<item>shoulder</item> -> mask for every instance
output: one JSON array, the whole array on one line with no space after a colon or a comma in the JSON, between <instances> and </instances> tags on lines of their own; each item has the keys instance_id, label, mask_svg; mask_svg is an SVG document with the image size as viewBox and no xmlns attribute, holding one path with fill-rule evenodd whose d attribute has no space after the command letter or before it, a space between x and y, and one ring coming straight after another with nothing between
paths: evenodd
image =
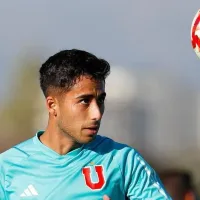
<instances>
[{"instance_id":1,"label":"shoulder","mask_svg":"<svg viewBox=\"0 0 200 200\"><path fill-rule=\"evenodd\" d=\"M141 166L145 168L147 171L147 172L152 169L151 167L148 163L143 157L138 150L134 148L129 146L129 145L114 141L113 139L103 136L98 135L95 142L91 145L91 148L98 153L99 153L102 155L106 155L108 154L115 159L118 164L122 170L126 170L124 168L128 166L132 167L137 167Z\"/></svg>"},{"instance_id":2,"label":"shoulder","mask_svg":"<svg viewBox=\"0 0 200 200\"><path fill-rule=\"evenodd\" d=\"M90 144L89 147L89 148L94 150L99 153L104 154L112 154L113 156L120 157L122 156L124 159L129 157L131 154L131 156L135 156L140 155L137 150L132 147L129 146L129 145L114 141L113 139L103 136L98 135L95 140L95 141Z\"/></svg>"},{"instance_id":3,"label":"shoulder","mask_svg":"<svg viewBox=\"0 0 200 200\"><path fill-rule=\"evenodd\" d=\"M31 155L35 153L36 149L33 140L33 138L27 140L12 147L4 152L0 154L0 166L5 168L6 169L7 167L16 163L20 163L22 160L27 158Z\"/></svg>"}]
</instances>

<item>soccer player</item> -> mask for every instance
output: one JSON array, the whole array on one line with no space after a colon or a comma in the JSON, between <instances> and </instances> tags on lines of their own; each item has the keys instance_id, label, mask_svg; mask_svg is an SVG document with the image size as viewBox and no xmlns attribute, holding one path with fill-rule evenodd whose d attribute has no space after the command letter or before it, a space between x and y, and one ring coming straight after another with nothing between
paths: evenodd
<instances>
[{"instance_id":1,"label":"soccer player","mask_svg":"<svg viewBox=\"0 0 200 200\"><path fill-rule=\"evenodd\" d=\"M108 62L84 51L74 49L72 50L64 50L50 57L40 68L40 85L44 94L49 116L48 124L44 131L40 131L32 138L13 147L0 155L0 199L3 200L69 200L103 200L145 199L166 200L170 199L154 170L150 167L136 150L126 145L118 143L109 138L98 135L97 134L104 111L104 101L106 97L105 86L105 80L110 72L110 66Z\"/></svg>"}]
</instances>

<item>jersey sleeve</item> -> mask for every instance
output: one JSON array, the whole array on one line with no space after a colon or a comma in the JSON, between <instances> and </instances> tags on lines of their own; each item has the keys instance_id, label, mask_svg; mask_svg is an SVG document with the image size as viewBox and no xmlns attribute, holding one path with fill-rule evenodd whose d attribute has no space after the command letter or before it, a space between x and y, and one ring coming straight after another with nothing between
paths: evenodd
<instances>
[{"instance_id":1,"label":"jersey sleeve","mask_svg":"<svg viewBox=\"0 0 200 200\"><path fill-rule=\"evenodd\" d=\"M142 157L138 152L133 149L129 150L129 151L124 158L124 162L123 166L124 172L123 171L125 179L125 192L128 199L133 200L141 200L145 199L154 200L172 200L165 190L158 176L154 170L148 164Z\"/></svg>"},{"instance_id":2,"label":"jersey sleeve","mask_svg":"<svg viewBox=\"0 0 200 200\"><path fill-rule=\"evenodd\" d=\"M3 167L1 161L0 164L0 199L2 200L6 200L5 192L4 187L5 180L4 179L4 172Z\"/></svg>"}]
</instances>

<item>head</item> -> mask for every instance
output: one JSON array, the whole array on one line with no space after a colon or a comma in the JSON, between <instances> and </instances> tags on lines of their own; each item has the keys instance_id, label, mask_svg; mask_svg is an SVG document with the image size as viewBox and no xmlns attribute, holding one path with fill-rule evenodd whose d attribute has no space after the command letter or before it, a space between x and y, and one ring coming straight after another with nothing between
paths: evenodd
<instances>
[{"instance_id":1,"label":"head","mask_svg":"<svg viewBox=\"0 0 200 200\"><path fill-rule=\"evenodd\" d=\"M194 187L193 187L190 173L184 171L174 170L168 170L161 173L160 172L160 176L161 180L165 187L168 193L169 193L173 200L195 200L195 196Z\"/></svg>"},{"instance_id":2,"label":"head","mask_svg":"<svg viewBox=\"0 0 200 200\"><path fill-rule=\"evenodd\" d=\"M106 78L110 72L110 66L108 62L95 56L88 52L74 49L70 50L64 50L50 57L40 68L40 85L46 99L46 103L49 113L49 124L61 134L63 134L78 143L84 144L92 141L95 137L98 131L104 111L104 101L106 96L105 89L105 82Z\"/></svg>"}]
</instances>

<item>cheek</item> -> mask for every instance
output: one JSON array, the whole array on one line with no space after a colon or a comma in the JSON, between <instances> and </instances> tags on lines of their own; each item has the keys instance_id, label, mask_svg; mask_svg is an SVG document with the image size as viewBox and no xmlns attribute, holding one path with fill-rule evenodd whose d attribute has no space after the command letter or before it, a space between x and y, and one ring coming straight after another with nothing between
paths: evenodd
<instances>
[{"instance_id":1,"label":"cheek","mask_svg":"<svg viewBox=\"0 0 200 200\"><path fill-rule=\"evenodd\" d=\"M86 111L84 111L84 110L79 107L81 106L75 105L70 105L66 106L62 108L60 108L60 114L59 118L65 125L66 126L70 127L76 125L83 123L83 121Z\"/></svg>"},{"instance_id":2,"label":"cheek","mask_svg":"<svg viewBox=\"0 0 200 200\"><path fill-rule=\"evenodd\" d=\"M73 132L75 127L76 127L76 121L75 121L73 116L68 112L66 112L62 110L60 113L60 115L57 119L57 122L59 127L67 132Z\"/></svg>"},{"instance_id":3,"label":"cheek","mask_svg":"<svg viewBox=\"0 0 200 200\"><path fill-rule=\"evenodd\" d=\"M57 120L59 124L66 124L66 122L70 120L70 113L71 113L69 109L69 107L67 107L64 105L62 105L62 107L61 105L57 111Z\"/></svg>"}]
</instances>

